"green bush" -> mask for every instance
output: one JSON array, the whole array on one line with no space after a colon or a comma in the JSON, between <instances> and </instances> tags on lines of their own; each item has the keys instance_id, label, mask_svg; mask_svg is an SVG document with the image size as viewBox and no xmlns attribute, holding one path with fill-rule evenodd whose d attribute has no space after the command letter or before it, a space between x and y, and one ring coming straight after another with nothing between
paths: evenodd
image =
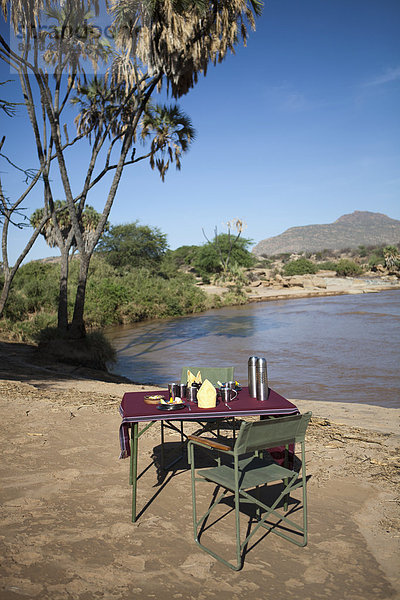
<instances>
[{"instance_id":1,"label":"green bush","mask_svg":"<svg viewBox=\"0 0 400 600\"><path fill-rule=\"evenodd\" d=\"M329 270L336 271L337 265L337 263L332 261L325 261L321 263L317 263L317 265L316 265L319 271L322 270Z\"/></svg>"},{"instance_id":2,"label":"green bush","mask_svg":"<svg viewBox=\"0 0 400 600\"><path fill-rule=\"evenodd\" d=\"M385 259L383 255L383 252L374 252L370 257L368 261L368 267L371 268L381 265L383 266L385 263Z\"/></svg>"},{"instance_id":3,"label":"green bush","mask_svg":"<svg viewBox=\"0 0 400 600\"><path fill-rule=\"evenodd\" d=\"M124 304L128 303L131 297L131 292L126 284L123 280L118 280L116 277L100 279L97 277L92 277L88 280L85 307L85 312L88 322L97 326L104 326L122 322L119 316L119 310Z\"/></svg>"},{"instance_id":4,"label":"green bush","mask_svg":"<svg viewBox=\"0 0 400 600\"><path fill-rule=\"evenodd\" d=\"M283 268L283 274L286 276L300 275L307 274L315 274L319 268L309 260L304 258L299 258L299 259L286 263Z\"/></svg>"},{"instance_id":5,"label":"green bush","mask_svg":"<svg viewBox=\"0 0 400 600\"><path fill-rule=\"evenodd\" d=\"M356 276L362 274L363 270L358 264L353 261L346 259L340 259L337 263L336 268L336 272L338 276Z\"/></svg>"},{"instance_id":6,"label":"green bush","mask_svg":"<svg viewBox=\"0 0 400 600\"><path fill-rule=\"evenodd\" d=\"M191 259L191 264L199 275L203 276L215 274L222 272L223 268L221 261L219 252L214 241L198 247ZM251 243L251 240L244 238L239 238L232 247L229 260L228 268L241 267L248 268L254 266L257 261L256 257L247 249ZM228 234L218 234L218 244L225 261L228 257L230 246L230 242Z\"/></svg>"},{"instance_id":7,"label":"green bush","mask_svg":"<svg viewBox=\"0 0 400 600\"><path fill-rule=\"evenodd\" d=\"M193 275L176 272L172 278L154 274L147 269L131 269L123 275L119 274L115 271L104 276L103 265L96 263L88 281L85 308L85 320L90 327L97 327L122 323L130 323L142 320L178 316L198 312L206 309L209 305L208 296L196 285Z\"/></svg>"},{"instance_id":8,"label":"green bush","mask_svg":"<svg viewBox=\"0 0 400 600\"><path fill-rule=\"evenodd\" d=\"M4 309L4 313L3 314L5 318L15 322L20 321L28 317L28 308L27 304L26 299L21 293L21 292L12 287L9 293L8 299Z\"/></svg>"},{"instance_id":9,"label":"green bush","mask_svg":"<svg viewBox=\"0 0 400 600\"><path fill-rule=\"evenodd\" d=\"M22 266L17 272L12 285L12 290L23 299L25 312L32 313L42 310L52 310L57 303L59 292L59 282L60 268L59 264L49 264L35 261ZM11 305L11 297L7 303ZM19 307L22 308L21 302ZM11 310L9 305L8 310Z\"/></svg>"}]
</instances>

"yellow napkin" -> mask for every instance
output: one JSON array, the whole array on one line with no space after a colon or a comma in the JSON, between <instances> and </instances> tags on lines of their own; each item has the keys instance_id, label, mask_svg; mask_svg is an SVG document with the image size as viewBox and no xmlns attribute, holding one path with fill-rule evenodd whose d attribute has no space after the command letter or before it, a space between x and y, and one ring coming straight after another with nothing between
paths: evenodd
<instances>
[{"instance_id":1,"label":"yellow napkin","mask_svg":"<svg viewBox=\"0 0 400 600\"><path fill-rule=\"evenodd\" d=\"M189 370L187 372L187 382L188 386L194 385L192 384L195 383L201 384L202 382L202 378L201 373L199 370L196 376Z\"/></svg>"},{"instance_id":2,"label":"yellow napkin","mask_svg":"<svg viewBox=\"0 0 400 600\"><path fill-rule=\"evenodd\" d=\"M200 408L214 408L216 405L216 389L207 378L203 383L197 394L198 406Z\"/></svg>"}]
</instances>

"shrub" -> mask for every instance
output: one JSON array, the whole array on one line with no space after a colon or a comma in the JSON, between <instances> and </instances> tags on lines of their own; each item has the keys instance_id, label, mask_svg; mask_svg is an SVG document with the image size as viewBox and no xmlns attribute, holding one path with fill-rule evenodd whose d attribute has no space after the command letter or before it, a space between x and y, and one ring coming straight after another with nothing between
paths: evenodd
<instances>
[{"instance_id":1,"label":"shrub","mask_svg":"<svg viewBox=\"0 0 400 600\"><path fill-rule=\"evenodd\" d=\"M318 269L316 265L309 260L303 258L299 258L299 259L286 263L283 268L283 274L286 276L300 275L307 274L315 274Z\"/></svg>"},{"instance_id":2,"label":"shrub","mask_svg":"<svg viewBox=\"0 0 400 600\"><path fill-rule=\"evenodd\" d=\"M340 259L337 263L336 268L336 272L338 276L356 276L362 274L363 270L358 264L353 261L346 259Z\"/></svg>"},{"instance_id":3,"label":"shrub","mask_svg":"<svg viewBox=\"0 0 400 600\"><path fill-rule=\"evenodd\" d=\"M381 251L374 251L372 255L370 257L368 261L368 267L371 268L375 267L378 265L384 265L385 263L385 259L383 254L383 250L381 248Z\"/></svg>"},{"instance_id":4,"label":"shrub","mask_svg":"<svg viewBox=\"0 0 400 600\"><path fill-rule=\"evenodd\" d=\"M234 266L248 268L254 266L257 260L255 256L247 249L251 243L251 240L244 238L240 238L235 241L230 251L230 241L233 239L226 234L219 234L217 238L219 247L222 253L224 260L226 260L230 252L230 256L229 260L228 271ZM221 259L214 240L203 245L198 248L193 257L191 263L200 276L219 273L223 270Z\"/></svg>"},{"instance_id":5,"label":"shrub","mask_svg":"<svg viewBox=\"0 0 400 600\"><path fill-rule=\"evenodd\" d=\"M87 285L87 292L85 304L85 313L88 323L98 326L103 326L110 325L121 322L119 315L120 308L130 300L131 296L131 292L125 282L121 278L117 279L116 276L102 279L95 277L90 278Z\"/></svg>"},{"instance_id":6,"label":"shrub","mask_svg":"<svg viewBox=\"0 0 400 600\"><path fill-rule=\"evenodd\" d=\"M337 265L337 263L332 261L324 261L326 262L318 263L317 263L316 267L317 265L318 270L329 270L336 271Z\"/></svg>"},{"instance_id":7,"label":"shrub","mask_svg":"<svg viewBox=\"0 0 400 600\"><path fill-rule=\"evenodd\" d=\"M44 309L48 310L52 310L57 304L59 292L59 282L60 266L57 264L48 264L35 261L25 264L18 270L14 279L12 288L16 294L22 298L24 303L26 312L33 313ZM11 305L11 298L9 298L8 305ZM20 304L20 310L23 305Z\"/></svg>"}]
</instances>

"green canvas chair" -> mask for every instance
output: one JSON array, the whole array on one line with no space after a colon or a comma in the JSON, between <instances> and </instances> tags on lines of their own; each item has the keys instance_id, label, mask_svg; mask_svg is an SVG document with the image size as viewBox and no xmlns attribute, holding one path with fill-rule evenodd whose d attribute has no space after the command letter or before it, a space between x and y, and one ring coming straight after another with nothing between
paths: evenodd
<instances>
[{"instance_id":1,"label":"green canvas chair","mask_svg":"<svg viewBox=\"0 0 400 600\"><path fill-rule=\"evenodd\" d=\"M233 366L229 367L183 367L181 377L181 383L187 383L187 373L189 369L195 376L200 370L202 377L203 383L207 378L215 388L218 384L218 380L222 383L234 380L234 367Z\"/></svg>"},{"instance_id":2,"label":"green canvas chair","mask_svg":"<svg viewBox=\"0 0 400 600\"><path fill-rule=\"evenodd\" d=\"M234 570L241 570L249 540L260 527L264 528L299 546L305 546L307 542L307 510L305 454L305 433L312 413L305 414L259 421L242 423L235 443L233 447L195 436L189 436L188 453L191 469L194 539L199 546L212 556ZM230 491L233 495L236 536L236 563L227 561L214 550L202 544L199 538L205 533L206 521L213 510L226 496ZM299 444L301 448L301 467L299 472L277 464L265 449L285 445L287 456L289 445L293 443ZM209 481L217 485L211 504L202 517L198 518L196 503L196 481ZM224 463L211 468L195 471L195 450L196 446L214 450L219 456L223 455ZM254 507L254 515L251 513L247 536L241 543L240 530L240 515L241 503L248 503ZM294 522L289 516L301 509L301 524ZM302 500L294 499L289 495L298 488L302 488ZM218 525L224 518L219 515L207 529ZM261 501L260 492L269 497L275 492L274 499ZM292 500L294 506L288 509L288 499ZM218 488L222 488L222 493L217 497Z\"/></svg>"},{"instance_id":3,"label":"green canvas chair","mask_svg":"<svg viewBox=\"0 0 400 600\"><path fill-rule=\"evenodd\" d=\"M214 387L219 387L219 382L223 383L230 381L234 381L234 366L230 366L226 367L183 367L181 375L181 383L187 383L187 373L189 369L196 377L199 370L201 373L203 383L207 378ZM202 427L201 433L205 433L209 432L217 437L220 435L220 425L223 421L227 421L228 419L221 418L217 419L213 418L207 418L209 419L197 420L198 424ZM234 423L235 418L231 416L230 420ZM216 431L214 433L214 427ZM234 430L234 425L233 426L233 432Z\"/></svg>"}]
</instances>

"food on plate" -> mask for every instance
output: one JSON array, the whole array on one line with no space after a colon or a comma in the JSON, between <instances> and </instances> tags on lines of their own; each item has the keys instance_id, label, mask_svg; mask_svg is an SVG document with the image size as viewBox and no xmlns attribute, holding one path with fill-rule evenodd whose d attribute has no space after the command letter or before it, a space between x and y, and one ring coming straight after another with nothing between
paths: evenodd
<instances>
[{"instance_id":1,"label":"food on plate","mask_svg":"<svg viewBox=\"0 0 400 600\"><path fill-rule=\"evenodd\" d=\"M160 401L161 404L182 404L183 402L181 398L176 397L175 399L172 398L171 397L169 401L162 399Z\"/></svg>"}]
</instances>

